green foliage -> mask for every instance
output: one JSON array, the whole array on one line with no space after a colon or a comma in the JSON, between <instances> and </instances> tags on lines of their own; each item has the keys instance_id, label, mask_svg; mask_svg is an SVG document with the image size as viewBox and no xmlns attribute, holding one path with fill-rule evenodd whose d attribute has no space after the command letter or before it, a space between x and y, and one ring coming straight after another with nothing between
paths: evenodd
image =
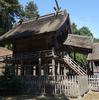
<instances>
[{"instance_id":1,"label":"green foliage","mask_svg":"<svg viewBox=\"0 0 99 100\"><path fill-rule=\"evenodd\" d=\"M0 35L2 35L8 31L12 28L12 24L15 22L15 18L14 17L18 15L18 11L22 10L21 9L21 6L18 1L19 0L0 0Z\"/></svg>"},{"instance_id":2,"label":"green foliage","mask_svg":"<svg viewBox=\"0 0 99 100\"><path fill-rule=\"evenodd\" d=\"M0 80L0 86L1 88L5 88L6 89L6 93L10 92L14 92L12 91L16 92L18 89L20 82L20 77L15 75L15 71L14 67L10 66L6 66L5 69L5 71L1 73L3 73L3 75Z\"/></svg>"},{"instance_id":3,"label":"green foliage","mask_svg":"<svg viewBox=\"0 0 99 100\"><path fill-rule=\"evenodd\" d=\"M83 27L79 29L80 33L80 35L87 36L92 36L93 38L93 35L89 29L88 27Z\"/></svg>"},{"instance_id":4,"label":"green foliage","mask_svg":"<svg viewBox=\"0 0 99 100\"><path fill-rule=\"evenodd\" d=\"M7 49L12 50L13 46L13 44L6 44L5 47Z\"/></svg>"},{"instance_id":5,"label":"green foliage","mask_svg":"<svg viewBox=\"0 0 99 100\"><path fill-rule=\"evenodd\" d=\"M80 32L77 28L77 26L73 21L72 26L73 34L80 35Z\"/></svg>"},{"instance_id":6,"label":"green foliage","mask_svg":"<svg viewBox=\"0 0 99 100\"><path fill-rule=\"evenodd\" d=\"M26 16L27 20L28 19L32 18L36 16L34 13L36 11L38 14L38 10L37 12L38 8L37 5L33 2L31 2L27 3L26 7L25 8L21 7L23 6L19 4L18 0L0 0L0 36L6 33L7 32L12 29L13 24L16 20L15 19L19 16L19 12L22 16ZM4 46L6 47L5 48L12 50L12 46L13 48L12 44L8 44Z\"/></svg>"},{"instance_id":7,"label":"green foliage","mask_svg":"<svg viewBox=\"0 0 99 100\"><path fill-rule=\"evenodd\" d=\"M94 43L95 43L99 42L99 39L98 38L94 38Z\"/></svg>"},{"instance_id":8,"label":"green foliage","mask_svg":"<svg viewBox=\"0 0 99 100\"><path fill-rule=\"evenodd\" d=\"M27 3L27 7L26 5L25 10L24 12L27 19L28 19L32 18L36 16L34 13L36 11L37 13L38 11L37 12L38 9L38 8L36 4L32 1L32 2Z\"/></svg>"},{"instance_id":9,"label":"green foliage","mask_svg":"<svg viewBox=\"0 0 99 100\"><path fill-rule=\"evenodd\" d=\"M77 26L73 21L72 25L73 33L77 35L89 36L93 36L92 37L94 40L94 42L98 42L99 40L99 39L94 38L92 33L91 32L88 27L83 27L79 29L77 29ZM85 66L86 68L87 64L87 55L82 54L78 53L76 53L76 62L81 66ZM73 55L75 54L71 53L72 56L75 56Z\"/></svg>"}]
</instances>

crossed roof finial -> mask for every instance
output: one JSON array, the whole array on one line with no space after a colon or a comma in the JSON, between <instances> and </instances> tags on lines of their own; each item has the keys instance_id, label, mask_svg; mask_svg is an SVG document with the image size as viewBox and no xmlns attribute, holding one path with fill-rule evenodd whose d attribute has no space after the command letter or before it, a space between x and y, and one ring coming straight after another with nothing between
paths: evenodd
<instances>
[{"instance_id":1,"label":"crossed roof finial","mask_svg":"<svg viewBox=\"0 0 99 100\"><path fill-rule=\"evenodd\" d=\"M59 7L57 0L55 0L57 8L54 6L53 7L55 11L55 15L57 16L59 11L60 11L61 7Z\"/></svg>"}]
</instances>

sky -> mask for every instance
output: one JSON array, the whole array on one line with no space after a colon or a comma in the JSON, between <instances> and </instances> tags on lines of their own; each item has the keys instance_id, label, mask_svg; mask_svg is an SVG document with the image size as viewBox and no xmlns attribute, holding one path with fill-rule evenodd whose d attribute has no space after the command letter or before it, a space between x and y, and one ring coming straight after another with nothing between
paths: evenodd
<instances>
[{"instance_id":1,"label":"sky","mask_svg":"<svg viewBox=\"0 0 99 100\"><path fill-rule=\"evenodd\" d=\"M66 10L69 14L70 15L71 23L74 22L75 22L75 25L76 23L78 29L79 29L84 26L88 27L89 29L93 34L95 38L99 38L99 0L57 0L59 5L61 8L61 10L66 9ZM33 1L38 7L38 9L40 16L48 14L55 12L53 8L53 6L57 7L56 6L55 0L19 0L19 3L23 5L24 7L26 6L28 2Z\"/></svg>"}]
</instances>

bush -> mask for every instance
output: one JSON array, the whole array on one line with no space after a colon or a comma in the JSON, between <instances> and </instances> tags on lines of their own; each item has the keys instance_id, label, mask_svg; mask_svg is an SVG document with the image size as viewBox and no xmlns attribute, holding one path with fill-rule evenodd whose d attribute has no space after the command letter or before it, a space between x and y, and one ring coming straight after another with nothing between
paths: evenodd
<instances>
[{"instance_id":1,"label":"bush","mask_svg":"<svg viewBox=\"0 0 99 100\"><path fill-rule=\"evenodd\" d=\"M8 93L13 92L19 91L18 90L19 86L21 79L20 81L20 77L15 75L15 68L11 66L7 66L6 65L5 70L3 73L2 71L3 75L0 79L0 88L1 88L5 89L6 93L10 92Z\"/></svg>"}]
</instances>

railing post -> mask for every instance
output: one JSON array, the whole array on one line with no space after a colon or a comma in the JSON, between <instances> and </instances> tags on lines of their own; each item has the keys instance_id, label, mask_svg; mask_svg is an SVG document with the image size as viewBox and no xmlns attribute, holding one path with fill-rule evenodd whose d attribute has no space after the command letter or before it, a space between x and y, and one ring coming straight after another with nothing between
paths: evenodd
<instances>
[{"instance_id":1,"label":"railing post","mask_svg":"<svg viewBox=\"0 0 99 100\"><path fill-rule=\"evenodd\" d=\"M52 56L56 55L54 53L54 47L52 47Z\"/></svg>"}]
</instances>

